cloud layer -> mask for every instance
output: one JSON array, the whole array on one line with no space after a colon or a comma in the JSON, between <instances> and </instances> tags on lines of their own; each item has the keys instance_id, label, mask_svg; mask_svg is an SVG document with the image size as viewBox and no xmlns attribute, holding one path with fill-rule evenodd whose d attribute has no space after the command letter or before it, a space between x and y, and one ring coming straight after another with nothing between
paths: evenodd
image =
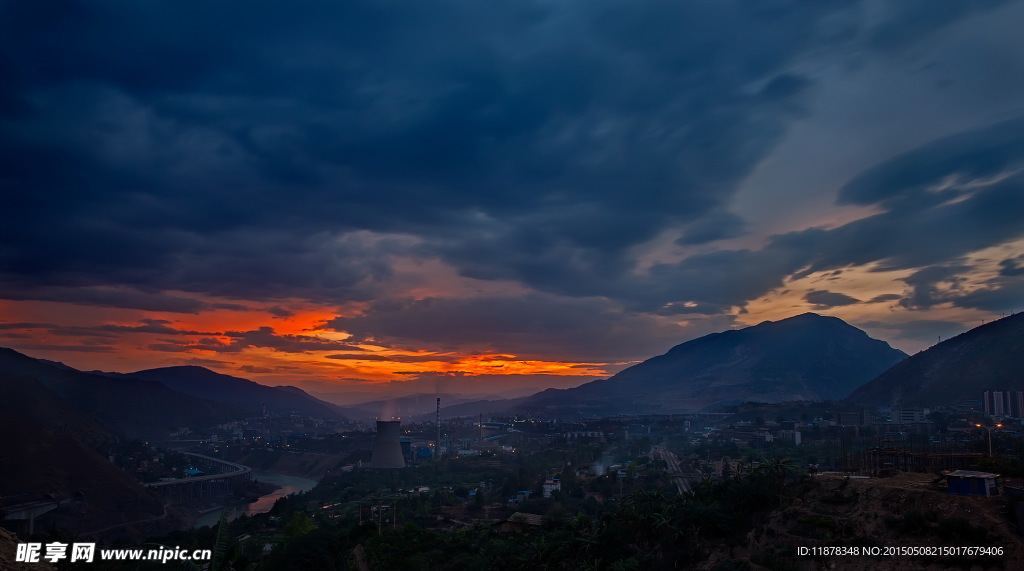
<instances>
[{"instance_id":1,"label":"cloud layer","mask_svg":"<svg viewBox=\"0 0 1024 571\"><path fill-rule=\"evenodd\" d=\"M329 328L394 348L509 352L529 358L619 362L650 355L686 338L732 326L750 303L802 277L829 271L903 271L902 293L840 291L842 284L800 292L804 308L856 311L872 305L922 313L939 307L996 313L1020 306L1024 258L1012 252L992 262L971 255L1024 239L1024 119L1012 117L971 125L862 169L852 180L835 180L833 210L863 209L853 221L804 225L762 238L731 208L738 190L797 125L813 123L819 86L876 61L906 61L906 69L939 66L952 78L1012 37L965 45L959 62L912 62L952 28L997 17L1016 3L898 3L696 2L336 3L177 3L165 5L70 1L59 3L6 3L0 7L0 180L7 216L0 228L0 299L138 310L140 318L264 307L274 319L289 319L296 301L330 308ZM269 326L219 327L219 338L193 328L185 340L165 321L106 325L106 332L166 333L146 347L157 352L341 351L351 343L277 332ZM918 325L947 321L916 316Z\"/></svg>"}]
</instances>

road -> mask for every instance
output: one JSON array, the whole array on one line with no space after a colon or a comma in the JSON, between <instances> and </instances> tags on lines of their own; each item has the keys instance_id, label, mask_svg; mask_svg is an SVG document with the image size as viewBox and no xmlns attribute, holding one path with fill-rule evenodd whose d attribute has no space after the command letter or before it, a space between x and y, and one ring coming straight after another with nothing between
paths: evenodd
<instances>
[{"instance_id":1,"label":"road","mask_svg":"<svg viewBox=\"0 0 1024 571\"><path fill-rule=\"evenodd\" d=\"M661 446L654 448L654 452L667 462L669 473L680 494L684 494L691 491L690 481L693 479L699 479L701 474L689 466L682 466L676 454Z\"/></svg>"},{"instance_id":2,"label":"road","mask_svg":"<svg viewBox=\"0 0 1024 571\"><path fill-rule=\"evenodd\" d=\"M196 482L217 480L244 475L253 472L250 467L195 453L185 452L182 454L200 458L229 467L233 471L207 475L176 479L163 480L144 484L144 486L154 488L186 483L191 484Z\"/></svg>"}]
</instances>

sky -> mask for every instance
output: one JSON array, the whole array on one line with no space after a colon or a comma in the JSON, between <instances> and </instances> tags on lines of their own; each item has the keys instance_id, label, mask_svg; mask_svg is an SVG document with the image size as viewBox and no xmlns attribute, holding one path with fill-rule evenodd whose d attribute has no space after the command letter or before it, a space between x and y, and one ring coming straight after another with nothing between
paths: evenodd
<instances>
[{"instance_id":1,"label":"sky","mask_svg":"<svg viewBox=\"0 0 1024 571\"><path fill-rule=\"evenodd\" d=\"M910 354L1024 305L1024 1L504 1L200 2L0 1L0 345L82 369L125 372L187 363L272 385L291 384L322 393L451 392L511 395L599 379L697 336L809 312L839 317Z\"/></svg>"}]
</instances>

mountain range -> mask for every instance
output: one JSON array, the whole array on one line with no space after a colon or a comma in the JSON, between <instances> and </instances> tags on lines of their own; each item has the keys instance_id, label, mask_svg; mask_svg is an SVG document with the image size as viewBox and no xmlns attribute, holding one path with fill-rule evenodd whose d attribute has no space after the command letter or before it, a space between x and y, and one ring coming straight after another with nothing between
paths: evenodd
<instances>
[{"instance_id":1,"label":"mountain range","mask_svg":"<svg viewBox=\"0 0 1024 571\"><path fill-rule=\"evenodd\" d=\"M206 426L221 422L238 414L238 409L232 405L205 400L173 390L158 382L131 378L121 378L82 372L66 366L56 366L27 356L10 349L0 348L0 384L20 383L23 378L33 379L49 392L117 435L130 438L147 439L160 438L178 426Z\"/></svg>"},{"instance_id":2,"label":"mountain range","mask_svg":"<svg viewBox=\"0 0 1024 571\"><path fill-rule=\"evenodd\" d=\"M806 313L778 321L767 321L751 327L712 334L675 346L666 353L628 368L608 379L591 382L572 389L560 390L551 389L534 395L519 405L519 410L570 409L589 416L616 413L643 412L695 412L747 401L773 402L839 400L908 356L837 318Z\"/></svg>"},{"instance_id":3,"label":"mountain range","mask_svg":"<svg viewBox=\"0 0 1024 571\"><path fill-rule=\"evenodd\" d=\"M174 366L144 370L126 374L110 373L101 373L108 376L157 382L175 391L211 401L227 404L249 412L267 411L281 413L294 412L313 417L339 418L343 416L340 407L316 398L296 387L286 386L269 387L246 379L218 373L200 366Z\"/></svg>"},{"instance_id":4,"label":"mountain range","mask_svg":"<svg viewBox=\"0 0 1024 571\"><path fill-rule=\"evenodd\" d=\"M294 411L307 416L340 419L345 418L339 407L315 398L295 387L271 387L194 366L156 368L125 374L96 371L82 372L60 363L35 359L10 349L0 348L0 385L12 390L21 385L37 383L49 401L60 402L63 409L73 408L83 417L120 437L148 440L159 440L178 427L204 427L263 411L286 413ZM67 417L53 413L58 408L54 405L46 409L51 413L36 415L47 422L49 417ZM24 402L37 402L37 396Z\"/></svg>"},{"instance_id":5,"label":"mountain range","mask_svg":"<svg viewBox=\"0 0 1024 571\"><path fill-rule=\"evenodd\" d=\"M60 521L60 527L78 534L104 528L126 521L155 520L144 530L148 533L163 533L181 524L176 517L161 517L166 513L161 502L150 494L133 476L121 470L107 459L106 452L120 436L160 435L164 423L213 420L219 412L215 405L177 393L155 383L125 382L92 375L38 361L3 348L0 352L0 433L5 438L0 453L0 504L15 505L42 499L54 499L68 508L47 514L47 526ZM194 406L192 411L175 411L159 406L162 398L171 407ZM99 396L87 398L91 386Z\"/></svg>"},{"instance_id":6,"label":"mountain range","mask_svg":"<svg viewBox=\"0 0 1024 571\"><path fill-rule=\"evenodd\" d=\"M982 390L1024 390L1024 314L1017 314L978 327L910 357L837 318L809 313L709 335L675 346L666 353L638 363L609 378L590 382L571 389L550 389L519 399L476 399L443 394L444 417L492 412L562 412L592 416L637 412L694 412L747 401L764 402L847 400L867 407L930 406L979 399ZM45 396L31 399L49 413L39 415L51 429L65 419L84 435L104 431L131 438L155 438L179 426L205 426L257 411L290 412L321 418L366 418L390 414L431 418L437 394L422 394L343 407L319 399L293 386L270 387L196 366L166 367L126 373L82 372L61 364L34 359L9 349L0 349L0 384L20 383ZM10 395L8 401L27 399Z\"/></svg>"},{"instance_id":7,"label":"mountain range","mask_svg":"<svg viewBox=\"0 0 1024 571\"><path fill-rule=\"evenodd\" d=\"M657 413L701 411L748 401L769 402L845 400L866 407L912 406L921 407L977 401L984 390L1024 390L1024 314L1011 315L949 339L911 357L837 318L807 314L709 335L677 345L664 354L636 364L611 377L564 390L551 389L521 399L473 400L445 394L445 417L501 412L593 417L624 413ZM198 367L169 367L126 373L82 372L62 364L35 359L9 349L0 349L0 432L6 436L0 451L0 465L14 468L0 471L0 491L19 502L45 493L60 498L90 498L88 523L96 528L125 520L159 517L162 507L139 484L104 458L113 441L128 438L159 440L178 427L202 428L266 409L275 412L298 411L308 416L341 418L344 410L291 386L270 387ZM430 419L437 395L421 395L368 403L349 412L365 415L410 414Z\"/></svg>"},{"instance_id":8,"label":"mountain range","mask_svg":"<svg viewBox=\"0 0 1024 571\"><path fill-rule=\"evenodd\" d=\"M1018 313L977 327L922 351L889 369L851 394L849 401L873 408L894 406L926 407L981 399L983 391L1024 391L1024 313Z\"/></svg>"},{"instance_id":9,"label":"mountain range","mask_svg":"<svg viewBox=\"0 0 1024 571\"><path fill-rule=\"evenodd\" d=\"M147 521L146 533L163 533L179 527L182 523L133 477L110 462L106 456L119 439L161 440L178 427L202 428L236 419L263 408L277 412L298 411L308 416L342 418L338 407L314 398L296 387L270 387L196 367L171 367L126 374L78 371L61 363L35 359L9 349L0 349L0 433L5 437L0 452L0 503L12 505L48 498L72 507L50 513L46 522L81 533L113 527L109 534L141 534L143 528L117 526L124 521Z\"/></svg>"}]
</instances>

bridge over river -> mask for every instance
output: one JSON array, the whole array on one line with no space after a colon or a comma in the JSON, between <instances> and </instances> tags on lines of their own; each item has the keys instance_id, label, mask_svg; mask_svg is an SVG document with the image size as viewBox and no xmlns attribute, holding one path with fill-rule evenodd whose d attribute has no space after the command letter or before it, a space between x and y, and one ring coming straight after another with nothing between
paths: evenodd
<instances>
[{"instance_id":1,"label":"bridge over river","mask_svg":"<svg viewBox=\"0 0 1024 571\"><path fill-rule=\"evenodd\" d=\"M217 473L174 479L168 479L144 484L148 488L167 499L181 501L228 494L228 493L241 494L251 489L253 485L252 471L250 467L195 453L184 452L184 454L196 459L194 465L198 468L218 471Z\"/></svg>"}]
</instances>

